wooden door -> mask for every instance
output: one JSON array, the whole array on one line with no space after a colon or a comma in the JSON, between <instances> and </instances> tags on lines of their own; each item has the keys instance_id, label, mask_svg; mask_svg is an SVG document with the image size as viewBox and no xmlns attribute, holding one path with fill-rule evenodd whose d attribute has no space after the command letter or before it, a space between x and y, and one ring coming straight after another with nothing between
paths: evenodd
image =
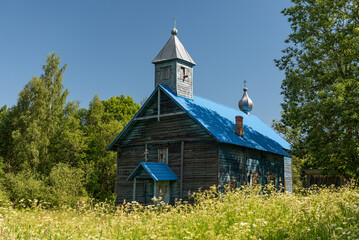
<instances>
[{"instance_id":1,"label":"wooden door","mask_svg":"<svg viewBox=\"0 0 359 240\"><path fill-rule=\"evenodd\" d=\"M162 197L162 201L169 204L170 200L170 185L169 181L158 181L157 184L158 184L157 191L157 196L158 196Z\"/></svg>"},{"instance_id":2,"label":"wooden door","mask_svg":"<svg viewBox=\"0 0 359 240\"><path fill-rule=\"evenodd\" d=\"M152 203L152 199L154 196L154 186L152 178L151 180L146 180L145 185L145 204L152 204L153 202Z\"/></svg>"}]
</instances>

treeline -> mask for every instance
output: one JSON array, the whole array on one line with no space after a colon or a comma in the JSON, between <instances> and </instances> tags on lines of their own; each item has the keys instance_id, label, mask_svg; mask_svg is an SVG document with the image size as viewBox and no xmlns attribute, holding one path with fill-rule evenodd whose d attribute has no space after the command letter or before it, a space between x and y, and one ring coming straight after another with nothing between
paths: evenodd
<instances>
[{"instance_id":1,"label":"treeline","mask_svg":"<svg viewBox=\"0 0 359 240\"><path fill-rule=\"evenodd\" d=\"M33 77L21 91L16 105L11 107L3 106L0 110L0 200L10 200L16 205L20 200L23 204L30 200L36 199L41 202L46 202L53 206L64 204L73 205L81 198L93 198L100 201L114 199L116 168L116 154L112 152L105 152L106 148L140 108L140 104L134 102L130 96L126 97L122 95L105 100L100 100L96 94L87 109L80 108L77 101L67 102L69 91L65 89L62 83L66 65L61 66L60 57L53 53L46 58L46 63L43 67L43 74L39 77Z\"/></svg>"},{"instance_id":2,"label":"treeline","mask_svg":"<svg viewBox=\"0 0 359 240\"><path fill-rule=\"evenodd\" d=\"M289 45L282 50L283 56L275 61L277 67L284 72L285 76L281 86L283 99L281 115L281 119L273 124L274 128L281 133L292 145L291 153L293 157L294 169L304 177L304 170L315 169L322 170L323 174L334 176L338 175L348 178L359 179L359 59L359 2L354 0L323 0L319 1L309 0L292 0L292 6L284 9L282 13L290 21L291 32L285 42Z\"/></svg>"}]
</instances>

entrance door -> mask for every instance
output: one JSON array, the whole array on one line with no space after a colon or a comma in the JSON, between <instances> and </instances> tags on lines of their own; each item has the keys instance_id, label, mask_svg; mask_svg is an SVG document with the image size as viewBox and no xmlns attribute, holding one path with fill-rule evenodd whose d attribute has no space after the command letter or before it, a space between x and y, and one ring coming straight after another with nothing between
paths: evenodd
<instances>
[{"instance_id":1,"label":"entrance door","mask_svg":"<svg viewBox=\"0 0 359 240\"><path fill-rule=\"evenodd\" d=\"M169 181L158 181L157 184L157 196L158 196L162 197L162 201L163 201L168 204L170 201L170 185Z\"/></svg>"},{"instance_id":2,"label":"entrance door","mask_svg":"<svg viewBox=\"0 0 359 240\"><path fill-rule=\"evenodd\" d=\"M145 204L152 204L152 199L154 196L154 186L152 178L151 180L146 180L145 185Z\"/></svg>"}]
</instances>

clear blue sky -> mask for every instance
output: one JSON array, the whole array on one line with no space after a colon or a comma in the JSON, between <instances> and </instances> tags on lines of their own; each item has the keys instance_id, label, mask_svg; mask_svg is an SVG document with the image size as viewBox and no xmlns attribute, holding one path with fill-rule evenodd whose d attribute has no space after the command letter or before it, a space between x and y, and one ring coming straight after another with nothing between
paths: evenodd
<instances>
[{"instance_id":1,"label":"clear blue sky","mask_svg":"<svg viewBox=\"0 0 359 240\"><path fill-rule=\"evenodd\" d=\"M289 0L267 0L199 1L183 1L159 0L153 1L84 1L15 0L0 2L0 107L4 105L15 105L20 91L33 75L41 76L45 56L54 51L60 55L62 62L69 64L62 84L71 91L68 100L79 100L82 107L87 107L96 92L102 100L115 95L130 95L137 102L150 95L154 88L154 66L150 63L170 37L170 31L173 26L173 17L177 18L178 37L196 63L194 71L194 94L223 104L235 108L242 95L243 80L248 80L248 92L254 103L253 114L259 117L267 124L271 124L272 119L279 119L282 99L280 86L285 74L275 67L273 59L282 56L281 50L285 47L284 40L290 32L289 24L280 11L291 4Z\"/></svg>"}]
</instances>

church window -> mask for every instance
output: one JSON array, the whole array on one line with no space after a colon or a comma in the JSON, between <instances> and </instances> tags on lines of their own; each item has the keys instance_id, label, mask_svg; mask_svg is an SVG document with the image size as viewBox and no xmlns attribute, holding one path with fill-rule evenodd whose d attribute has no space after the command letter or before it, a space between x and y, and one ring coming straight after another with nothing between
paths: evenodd
<instances>
[{"instance_id":1,"label":"church window","mask_svg":"<svg viewBox=\"0 0 359 240\"><path fill-rule=\"evenodd\" d=\"M181 67L181 78L184 82L185 78L189 77L187 76L189 75L185 73L187 72L185 67Z\"/></svg>"},{"instance_id":2,"label":"church window","mask_svg":"<svg viewBox=\"0 0 359 240\"><path fill-rule=\"evenodd\" d=\"M165 67L161 67L160 70L160 80L167 80L171 78L171 66L167 66Z\"/></svg>"},{"instance_id":3,"label":"church window","mask_svg":"<svg viewBox=\"0 0 359 240\"><path fill-rule=\"evenodd\" d=\"M158 161L161 162L166 162L164 163L168 164L168 148L162 148L158 149Z\"/></svg>"}]
</instances>

